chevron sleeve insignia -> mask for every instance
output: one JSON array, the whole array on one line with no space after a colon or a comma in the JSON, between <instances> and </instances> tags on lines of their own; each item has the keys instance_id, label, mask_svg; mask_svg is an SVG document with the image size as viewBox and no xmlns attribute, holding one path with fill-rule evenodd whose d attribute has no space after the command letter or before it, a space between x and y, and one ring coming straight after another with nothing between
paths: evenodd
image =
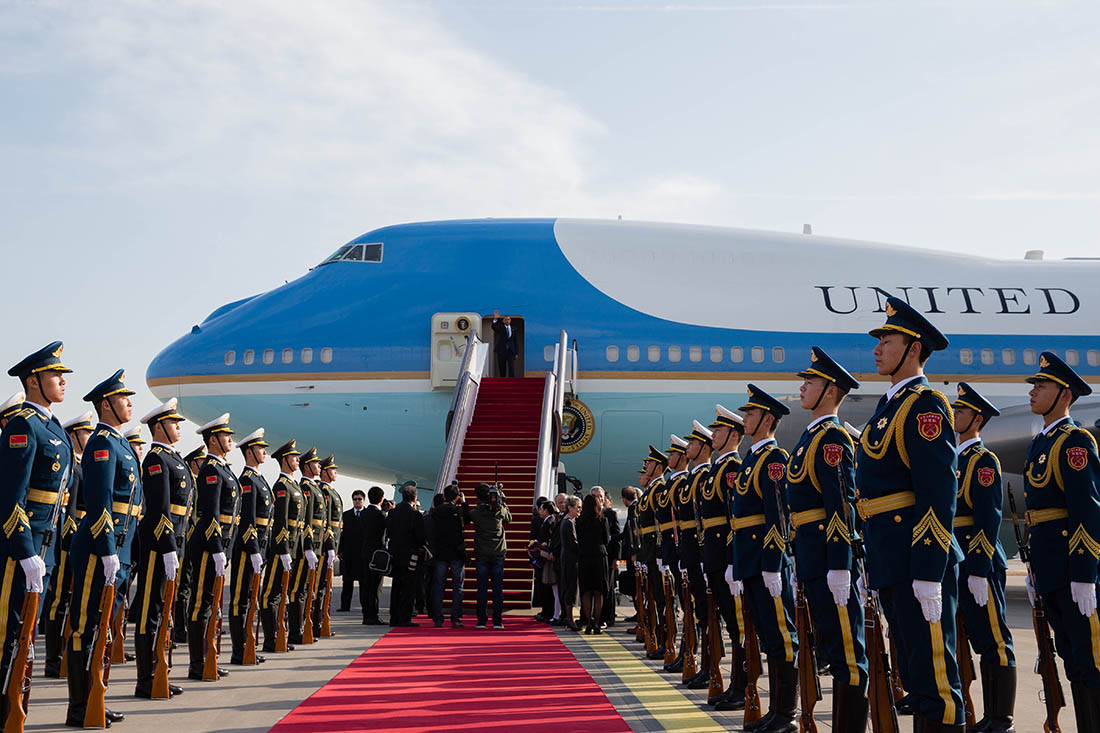
<instances>
[{"instance_id":1,"label":"chevron sleeve insignia","mask_svg":"<svg viewBox=\"0 0 1100 733\"><path fill-rule=\"evenodd\" d=\"M205 532L205 538L209 539L216 535L220 533L221 527L219 523L216 519L212 519Z\"/></svg>"},{"instance_id":2,"label":"chevron sleeve insignia","mask_svg":"<svg viewBox=\"0 0 1100 733\"><path fill-rule=\"evenodd\" d=\"M99 537L101 534L110 533L113 523L111 513L105 508L98 520L94 523L90 529L91 535L95 538Z\"/></svg>"},{"instance_id":3,"label":"chevron sleeve insignia","mask_svg":"<svg viewBox=\"0 0 1100 733\"><path fill-rule=\"evenodd\" d=\"M837 542L843 540L846 544L851 544L851 539L847 524L837 512L834 512L826 528L826 542Z\"/></svg>"},{"instance_id":4,"label":"chevron sleeve insignia","mask_svg":"<svg viewBox=\"0 0 1100 733\"><path fill-rule=\"evenodd\" d=\"M912 546L916 546L920 541L929 546L934 542L945 552L949 550L952 539L952 534L948 532L930 507L927 512L913 530Z\"/></svg>"},{"instance_id":5,"label":"chevron sleeve insignia","mask_svg":"<svg viewBox=\"0 0 1100 733\"><path fill-rule=\"evenodd\" d=\"M154 530L154 537L158 539L166 533L171 534L174 532L174 528L171 522L167 516L162 515L157 525Z\"/></svg>"},{"instance_id":6,"label":"chevron sleeve insignia","mask_svg":"<svg viewBox=\"0 0 1100 733\"><path fill-rule=\"evenodd\" d=\"M1071 556L1076 550L1077 554L1082 554L1086 551L1095 559L1100 559L1100 544L1093 539L1084 528L1083 524L1079 524L1077 529L1069 540L1069 551Z\"/></svg>"},{"instance_id":7,"label":"chevron sleeve insignia","mask_svg":"<svg viewBox=\"0 0 1100 733\"><path fill-rule=\"evenodd\" d=\"M275 542L278 543L282 542L288 537L288 532L285 527L275 536Z\"/></svg>"},{"instance_id":8,"label":"chevron sleeve insignia","mask_svg":"<svg viewBox=\"0 0 1100 733\"><path fill-rule=\"evenodd\" d=\"M968 553L983 554L991 560L995 552L994 546L990 542L986 536L984 530L980 530L971 540L968 549Z\"/></svg>"},{"instance_id":9,"label":"chevron sleeve insignia","mask_svg":"<svg viewBox=\"0 0 1100 733\"><path fill-rule=\"evenodd\" d=\"M780 550L781 552L785 552L786 548L786 542L780 533L777 527L773 525L765 536L763 542L764 548L769 548L774 544L775 548Z\"/></svg>"},{"instance_id":10,"label":"chevron sleeve insignia","mask_svg":"<svg viewBox=\"0 0 1100 733\"><path fill-rule=\"evenodd\" d=\"M21 527L30 528L29 520L25 512L21 506L16 504L11 514L3 526L3 530L6 538L10 539L16 531L22 531Z\"/></svg>"}]
</instances>

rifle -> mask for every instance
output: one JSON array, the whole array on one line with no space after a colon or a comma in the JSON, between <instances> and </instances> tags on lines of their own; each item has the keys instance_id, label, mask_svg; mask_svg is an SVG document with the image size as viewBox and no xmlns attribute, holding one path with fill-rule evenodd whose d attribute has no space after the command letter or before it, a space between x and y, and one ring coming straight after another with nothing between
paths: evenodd
<instances>
[{"instance_id":1,"label":"rifle","mask_svg":"<svg viewBox=\"0 0 1100 733\"><path fill-rule=\"evenodd\" d=\"M253 665L258 664L257 651L257 641L258 633L256 627L257 621L257 611L261 581L259 573L253 573L250 586L250 593L248 609L244 625L245 629L245 642L242 660L242 665Z\"/></svg>"},{"instance_id":2,"label":"rifle","mask_svg":"<svg viewBox=\"0 0 1100 733\"><path fill-rule=\"evenodd\" d=\"M708 587L707 592L707 643L709 647L708 666L708 702L723 694L724 686L721 668L721 659L723 652L721 634L718 623L716 601L713 593Z\"/></svg>"},{"instance_id":3,"label":"rifle","mask_svg":"<svg viewBox=\"0 0 1100 733\"><path fill-rule=\"evenodd\" d=\"M284 570L282 573L280 595L277 617L277 630L275 647L277 652L288 652L287 627L287 621L286 616L288 600L289 578L289 571Z\"/></svg>"},{"instance_id":4,"label":"rifle","mask_svg":"<svg viewBox=\"0 0 1100 733\"><path fill-rule=\"evenodd\" d=\"M664 665L673 664L676 658L676 623L674 599L676 595L674 583L670 571L666 569L663 580L665 592L665 644Z\"/></svg>"},{"instance_id":5,"label":"rifle","mask_svg":"<svg viewBox=\"0 0 1100 733\"><path fill-rule=\"evenodd\" d=\"M1045 733L1061 733L1058 717L1060 711L1066 704L1054 654L1054 647L1042 600L1036 590L1032 612L1033 626L1037 641L1038 651L1035 670L1041 676L1043 687L1042 697L1046 711L1044 729ZM1030 584L1035 588L1028 538L1021 531L1018 521L1015 499L1009 483L1007 491L1015 536L1018 542L1020 557L1025 566Z\"/></svg>"},{"instance_id":6,"label":"rifle","mask_svg":"<svg viewBox=\"0 0 1100 733\"><path fill-rule=\"evenodd\" d=\"M658 620L655 597L653 591L652 580L648 574L648 568L643 564L643 574L645 594L645 610L646 614L645 627L645 644L647 655L658 650L657 634Z\"/></svg>"},{"instance_id":7,"label":"rifle","mask_svg":"<svg viewBox=\"0 0 1100 733\"><path fill-rule=\"evenodd\" d=\"M106 728L105 693L108 685L110 669L110 657L107 653L107 645L110 641L112 615L114 610L115 594L115 581L103 585L99 608L99 622L96 628L92 649L88 664L88 695L84 723L84 728Z\"/></svg>"},{"instance_id":8,"label":"rifle","mask_svg":"<svg viewBox=\"0 0 1100 733\"><path fill-rule=\"evenodd\" d=\"M110 663L123 663L125 659L124 651L125 633L125 626L129 602L129 582L132 577L132 562L127 577L127 583L123 596L119 614L113 620L114 624L110 641L110 650L109 659ZM123 547L128 539L128 528L131 522L137 484L133 483L131 488L121 535L121 542Z\"/></svg>"},{"instance_id":9,"label":"rifle","mask_svg":"<svg viewBox=\"0 0 1100 733\"><path fill-rule=\"evenodd\" d=\"M318 579L318 573L316 567L308 571L307 578L307 596L302 621L303 625L302 644L312 644L316 641L313 629L313 608Z\"/></svg>"},{"instance_id":10,"label":"rifle","mask_svg":"<svg viewBox=\"0 0 1100 733\"><path fill-rule=\"evenodd\" d=\"M212 592L213 598L211 615L207 622L204 641L205 647L203 673L201 678L205 681L217 681L219 677L217 664L220 642L220 626L222 611L222 604L224 588L224 574L215 577Z\"/></svg>"},{"instance_id":11,"label":"rifle","mask_svg":"<svg viewBox=\"0 0 1100 733\"><path fill-rule=\"evenodd\" d=\"M961 608L956 615L956 627L957 637L956 656L958 661L965 715L965 725L969 727L974 726L976 722L974 703L971 693L970 688L976 676L974 661L972 656L967 634L963 622Z\"/></svg>"},{"instance_id":12,"label":"rifle","mask_svg":"<svg viewBox=\"0 0 1100 733\"><path fill-rule=\"evenodd\" d=\"M694 602L686 570L682 570L683 579L682 583L683 597L683 631L684 661L681 680L684 684L698 673L695 657L695 649L697 642L694 609Z\"/></svg>"},{"instance_id":13,"label":"rifle","mask_svg":"<svg viewBox=\"0 0 1100 733\"><path fill-rule=\"evenodd\" d=\"M644 596L642 573L639 563L635 563L634 572L634 583L635 587L634 600L634 604L636 615L636 624L634 629L635 641L644 643L645 639L645 634L644 625L645 621Z\"/></svg>"},{"instance_id":14,"label":"rifle","mask_svg":"<svg viewBox=\"0 0 1100 733\"><path fill-rule=\"evenodd\" d=\"M899 654L897 644L894 636L890 633L890 629L887 629L887 636L889 640L889 658L891 666L890 681L892 699L896 702L906 696L906 692L902 684L900 677L900 665L897 658Z\"/></svg>"},{"instance_id":15,"label":"rifle","mask_svg":"<svg viewBox=\"0 0 1100 733\"><path fill-rule=\"evenodd\" d=\"M40 592L26 591L19 619L19 628L16 644L6 674L3 691L8 705L8 712L4 726L4 733L22 733L28 713L34 661L34 643L39 612ZM65 468L39 553L39 558L44 558L53 540L54 528L67 487L70 470ZM18 669L18 685L11 684Z\"/></svg>"},{"instance_id":16,"label":"rifle","mask_svg":"<svg viewBox=\"0 0 1100 733\"><path fill-rule=\"evenodd\" d=\"M742 625L745 635L744 643L746 654L745 666L747 677L745 696L744 723L757 721L762 717L761 704L757 683L762 673L759 644L754 625L751 618L751 614L743 610L742 617Z\"/></svg>"},{"instance_id":17,"label":"rifle","mask_svg":"<svg viewBox=\"0 0 1100 733\"><path fill-rule=\"evenodd\" d=\"M892 687L891 659L883 635L876 595L868 588L865 605L865 644L869 665L868 688L869 711L873 733L899 733L899 725ZM856 531L846 489L841 463L837 464L837 475L845 513L845 521L851 540L854 563L864 586L869 585L865 562L865 550L861 536Z\"/></svg>"},{"instance_id":18,"label":"rifle","mask_svg":"<svg viewBox=\"0 0 1100 733\"><path fill-rule=\"evenodd\" d=\"M155 640L156 655L154 677L151 695L152 699L168 699L170 695L168 677L171 666L171 639L173 612L177 583L176 578L166 579L163 594L163 609Z\"/></svg>"},{"instance_id":19,"label":"rifle","mask_svg":"<svg viewBox=\"0 0 1100 733\"><path fill-rule=\"evenodd\" d=\"M326 571L326 583L324 596L322 604L322 615L320 637L330 637L335 635L331 628L331 599L334 570L331 564L327 564Z\"/></svg>"}]
</instances>

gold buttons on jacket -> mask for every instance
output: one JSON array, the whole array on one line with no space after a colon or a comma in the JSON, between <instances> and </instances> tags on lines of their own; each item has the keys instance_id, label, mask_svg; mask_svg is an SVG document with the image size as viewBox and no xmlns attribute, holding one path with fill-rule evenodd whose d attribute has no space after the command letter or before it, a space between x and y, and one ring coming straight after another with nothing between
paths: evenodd
<instances>
[{"instance_id":1,"label":"gold buttons on jacket","mask_svg":"<svg viewBox=\"0 0 1100 733\"><path fill-rule=\"evenodd\" d=\"M895 515L894 517L894 521L897 523L901 523L902 519L900 515Z\"/></svg>"}]
</instances>

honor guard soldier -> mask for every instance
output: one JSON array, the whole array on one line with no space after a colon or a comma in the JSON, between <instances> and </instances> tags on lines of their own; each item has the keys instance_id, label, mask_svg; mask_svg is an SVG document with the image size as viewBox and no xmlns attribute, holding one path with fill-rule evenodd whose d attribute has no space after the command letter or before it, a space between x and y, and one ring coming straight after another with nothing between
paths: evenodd
<instances>
[{"instance_id":1,"label":"honor guard soldier","mask_svg":"<svg viewBox=\"0 0 1100 733\"><path fill-rule=\"evenodd\" d=\"M93 405L98 417L98 424L86 446L82 463L82 494L86 512L73 538L70 553L73 570L73 587L70 617L71 634L67 650L68 707L66 725L84 728L90 687L89 668L94 643L100 626L100 611L107 593L114 599L114 589L120 581L121 565L119 553L141 502L140 467L121 432L122 427L132 418L132 391L124 385L124 371L120 370L94 387L83 399ZM105 721L87 721L93 727L121 721L124 716L105 708Z\"/></svg>"},{"instance_id":2,"label":"honor guard soldier","mask_svg":"<svg viewBox=\"0 0 1100 733\"><path fill-rule=\"evenodd\" d=\"M877 373L892 382L862 433L856 459L857 511L863 522L867 554L866 568L872 590L877 590L899 652L899 669L910 695L915 731L961 730L964 714L955 650L958 564L963 555L952 533L957 483L952 411L945 396L930 387L922 369L931 354L947 347L949 341L923 316L903 301L892 297L886 301L886 323L869 334L879 340L874 352Z\"/></svg>"},{"instance_id":3,"label":"honor guard soldier","mask_svg":"<svg viewBox=\"0 0 1100 733\"><path fill-rule=\"evenodd\" d=\"M790 413L789 408L754 385L748 384L748 403L739 408L744 414L745 432L754 442L734 483L733 512L733 565L735 578L743 584L743 592L768 661L769 679L769 712L759 720L746 725L745 729L773 733L786 733L797 730L794 720L798 702L796 657L798 644L794 622L794 601L790 580L790 561L787 555L787 531L786 502L782 492L788 456L776 443L774 435L780 419Z\"/></svg>"},{"instance_id":4,"label":"honor guard soldier","mask_svg":"<svg viewBox=\"0 0 1100 733\"><path fill-rule=\"evenodd\" d=\"M25 399L25 392L19 391L9 397L7 400L0 404L0 430L2 430L10 419L17 413L22 410L22 404Z\"/></svg>"},{"instance_id":5,"label":"honor guard soldier","mask_svg":"<svg viewBox=\"0 0 1100 733\"><path fill-rule=\"evenodd\" d=\"M186 549L195 525L195 483L200 469L206 458L206 446L200 446L183 457L191 476L191 488L183 505L184 511L178 522L174 519L177 529L177 544L179 548L181 563L178 573L177 591L174 611L173 642L180 644L187 643L187 621L190 605L193 568Z\"/></svg>"},{"instance_id":6,"label":"honor guard soldier","mask_svg":"<svg viewBox=\"0 0 1100 733\"><path fill-rule=\"evenodd\" d=\"M800 390L800 407L811 412L811 419L788 462L786 491L791 520L797 581L803 587L817 639L823 643L833 681L833 730L841 733L864 732L868 713L867 685L868 663L865 650L863 609L852 580L853 560L850 523L854 518L854 443L839 421L837 410L849 392L861 384L821 349L815 346L811 351L810 366L797 374L804 380Z\"/></svg>"},{"instance_id":7,"label":"honor guard soldier","mask_svg":"<svg viewBox=\"0 0 1100 733\"><path fill-rule=\"evenodd\" d=\"M131 449L140 463L144 456L144 447L147 443L142 437L140 425L137 425L124 432L124 436L131 447Z\"/></svg>"},{"instance_id":8,"label":"honor guard soldier","mask_svg":"<svg viewBox=\"0 0 1100 733\"><path fill-rule=\"evenodd\" d=\"M668 464L668 457L650 444L649 452L641 471L640 483L644 493L639 501L637 513L639 537L638 562L646 568L647 580L650 594L654 601L659 628L663 625L665 616L664 609L665 601L660 566L664 564L660 559L659 536L656 516L657 496L663 493L665 488L664 474ZM654 630L658 648L647 653L648 659L661 659L664 655L665 635L658 630Z\"/></svg>"},{"instance_id":9,"label":"honor guard soldier","mask_svg":"<svg viewBox=\"0 0 1100 733\"><path fill-rule=\"evenodd\" d=\"M737 449L744 436L743 419L718 403L715 421L710 424L713 455L708 482L698 495L700 516L703 529L703 565L709 587L714 597L719 615L727 629L731 653L731 674L728 687L713 703L716 711L740 710L744 708L747 677L744 664L745 654L742 642L741 616L743 612L740 593L735 597L732 592L733 574L729 559L731 548L730 500L736 476L742 464Z\"/></svg>"},{"instance_id":10,"label":"honor guard soldier","mask_svg":"<svg viewBox=\"0 0 1100 733\"><path fill-rule=\"evenodd\" d=\"M127 608L130 588L135 582L139 582L140 570L139 560L142 554L140 534L137 527L143 515L139 513L136 520L131 522L134 527L133 535L128 544L129 563L124 563L124 569L128 568L125 583L120 583L117 589L117 601L116 614ZM144 456L144 447L148 443L142 438L140 425L136 425L124 431L123 436L127 441L140 467ZM131 609L127 619L123 620L123 625L127 621L136 621L136 614ZM125 661L131 661L135 658L129 653L125 653Z\"/></svg>"},{"instance_id":11,"label":"honor guard soldier","mask_svg":"<svg viewBox=\"0 0 1100 733\"><path fill-rule=\"evenodd\" d=\"M229 425L230 414L226 413L195 431L202 436L207 454L197 478L194 504L195 524L187 552L192 556L192 590L188 621L189 668L188 675L190 679L203 680L206 649L205 636L211 615L219 613L221 608L214 608L215 578L224 578L227 567L227 550L231 542L235 520L235 506L238 496L237 481L225 459L232 447L232 430ZM227 670L217 666L216 671L217 678L229 675Z\"/></svg>"},{"instance_id":12,"label":"honor guard soldier","mask_svg":"<svg viewBox=\"0 0 1100 733\"><path fill-rule=\"evenodd\" d=\"M311 447L300 459L301 480L299 485L303 502L300 531L301 553L295 558L290 593L291 603L287 615L290 644L303 644L303 621L306 604L312 602L308 571L316 571L321 543L317 525L323 512L323 505L319 510L318 505L321 501L320 490L316 480L320 474L320 460L315 447Z\"/></svg>"},{"instance_id":13,"label":"honor guard soldier","mask_svg":"<svg viewBox=\"0 0 1100 733\"><path fill-rule=\"evenodd\" d=\"M263 652L268 653L279 651L276 647L277 624L281 621L276 615L284 612L281 595L284 575L291 573L295 556L300 555L299 527L304 515L304 500L294 474L299 468L300 451L296 449L294 440L290 440L271 454L279 464L280 475L273 489L274 503L267 553L267 571L262 585L261 620L264 632ZM293 645L288 645L288 651L293 649Z\"/></svg>"},{"instance_id":14,"label":"honor guard soldier","mask_svg":"<svg viewBox=\"0 0 1100 733\"><path fill-rule=\"evenodd\" d=\"M64 518L59 519L59 535L55 545L55 570L52 574L43 601L41 623L45 640L44 676L50 678L60 678L66 616L71 598L72 576L72 564L70 560L71 543L79 522L85 514L81 486L82 480L81 457L94 429L95 412L89 411L66 422L63 426L71 441L73 449L73 474L68 486L69 498L65 506Z\"/></svg>"},{"instance_id":15,"label":"honor guard soldier","mask_svg":"<svg viewBox=\"0 0 1100 733\"><path fill-rule=\"evenodd\" d=\"M656 495L655 513L660 539L658 567L660 574L657 578L664 578L666 571L672 580L673 596L665 600L676 607L676 600L681 593L679 554L677 532L677 522L675 512L675 498L686 486L689 478L686 459L687 442L678 436L671 434L668 461L670 472L664 491ZM672 673L682 672L684 657L683 638L681 635L681 647L675 659L664 667L665 671ZM666 654L671 654L671 650L666 650Z\"/></svg>"},{"instance_id":16,"label":"honor guard soldier","mask_svg":"<svg viewBox=\"0 0 1100 733\"><path fill-rule=\"evenodd\" d=\"M339 544L343 507L341 498L332 485L336 478L337 465L334 456L330 454L321 464L321 475L319 484L326 497L327 525L322 546L323 555L322 564L319 574L319 581L314 613L315 636L320 637L323 615L326 610L323 606L326 595L330 593L329 584L329 571L334 569L336 550ZM335 635L333 631L329 635Z\"/></svg>"},{"instance_id":17,"label":"honor guard soldier","mask_svg":"<svg viewBox=\"0 0 1100 733\"><path fill-rule=\"evenodd\" d=\"M177 412L177 399L171 398L142 417L141 423L148 425L153 441L152 446L142 464L142 490L146 500L145 513L138 525L138 536L141 549L138 559L137 619L134 640L137 669L136 697L151 698L155 671L154 646L158 628L163 620L165 584L167 580L176 578L179 567L177 536L182 528L182 516L194 482L183 458L173 447L181 437L181 423L185 418ZM169 684L169 696L182 693L182 688Z\"/></svg>"},{"instance_id":18,"label":"honor guard soldier","mask_svg":"<svg viewBox=\"0 0 1100 733\"><path fill-rule=\"evenodd\" d=\"M707 688L709 679L709 671L706 663L709 653L709 646L705 643L707 638L707 582L703 574L701 540L700 531L702 527L698 512L699 496L709 483L712 431L697 421L693 421L692 431L689 435L686 457L693 464L689 478L674 498L679 534L680 566L682 574L686 577L693 601L694 619L684 618L684 624L695 623L698 630L695 637L703 651L698 671L695 676L683 682L690 689ZM686 654L694 654L694 649L687 649Z\"/></svg>"},{"instance_id":19,"label":"honor guard soldier","mask_svg":"<svg viewBox=\"0 0 1100 733\"><path fill-rule=\"evenodd\" d=\"M54 553L47 551L48 558L41 557L46 535L53 530L59 503L72 475L73 464L71 441L50 406L64 401L66 385L64 374L72 372L61 363L62 343L54 342L28 356L8 370L8 375L19 378L25 394L19 410L12 412L17 394L5 404L6 423L0 435L0 523L0 640L3 644L0 666L0 680L10 680L9 684L23 685L24 670L9 670L22 623L32 623L32 618L22 618L25 592L43 593L54 564ZM8 719L7 694L0 706L0 718Z\"/></svg>"},{"instance_id":20,"label":"honor guard soldier","mask_svg":"<svg viewBox=\"0 0 1100 733\"><path fill-rule=\"evenodd\" d=\"M965 554L959 573L960 596L959 601L960 616L970 644L980 656L984 715L975 727L986 733L1003 733L1012 730L1016 689L1016 669L1012 638L1006 615L1006 557L999 538L1004 498L1000 465L997 456L983 446L979 432L1000 412L968 383L959 383L957 399L952 403L955 413L955 430L960 441L957 450L959 484L954 525L956 539Z\"/></svg>"},{"instance_id":21,"label":"honor guard soldier","mask_svg":"<svg viewBox=\"0 0 1100 733\"><path fill-rule=\"evenodd\" d=\"M264 429L260 428L239 441L237 446L245 458L246 466L239 480L240 492L240 519L233 545L232 554L234 571L231 580L230 628L232 645L231 664L243 665L246 639L246 621L251 601L252 575L261 575L263 564L260 542L260 512L263 507L265 521L270 515L270 491L258 468L267 458ZM265 661L264 657L257 655L257 664Z\"/></svg>"},{"instance_id":22,"label":"honor guard soldier","mask_svg":"<svg viewBox=\"0 0 1100 733\"><path fill-rule=\"evenodd\" d=\"M1064 662L1071 689L1078 731L1100 731L1100 620L1096 608L1097 567L1100 556L1100 466L1096 442L1089 432L1077 426L1068 413L1074 401L1093 392L1090 386L1053 352L1042 352L1039 372L1026 380L1033 384L1030 394L1031 412L1042 417L1045 425L1029 446L1025 468L1026 521L1029 525L1034 592L1040 595L1055 638L1055 645Z\"/></svg>"}]
</instances>

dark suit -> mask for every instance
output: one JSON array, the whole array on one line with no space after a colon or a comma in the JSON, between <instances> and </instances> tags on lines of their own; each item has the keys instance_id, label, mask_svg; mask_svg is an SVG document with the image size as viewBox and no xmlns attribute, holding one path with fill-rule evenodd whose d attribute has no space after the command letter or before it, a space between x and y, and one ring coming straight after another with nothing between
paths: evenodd
<instances>
[{"instance_id":1,"label":"dark suit","mask_svg":"<svg viewBox=\"0 0 1100 733\"><path fill-rule=\"evenodd\" d=\"M362 528L362 549L360 559L363 567L361 576L360 600L365 620L377 620L379 609L383 574L368 569L373 553L384 546L387 530L387 517L377 505L368 505L359 517Z\"/></svg>"},{"instance_id":2,"label":"dark suit","mask_svg":"<svg viewBox=\"0 0 1100 733\"><path fill-rule=\"evenodd\" d=\"M613 624L615 619L616 591L616 581L618 569L618 561L621 549L620 522L616 510L612 508L605 508L603 515L608 524L609 532L609 540L607 551L608 592L604 600L600 622L609 624Z\"/></svg>"},{"instance_id":3,"label":"dark suit","mask_svg":"<svg viewBox=\"0 0 1100 733\"><path fill-rule=\"evenodd\" d=\"M424 543L426 538L423 514L415 509L412 503L404 501L389 512L386 522L389 550L392 556L391 612L390 624L394 626L412 621L412 609L415 591L414 584L415 573L410 570L410 561Z\"/></svg>"},{"instance_id":4,"label":"dark suit","mask_svg":"<svg viewBox=\"0 0 1100 733\"><path fill-rule=\"evenodd\" d=\"M360 596L363 592L367 560L364 556L364 536L363 515L368 511L364 508L358 511L350 509L342 513L343 532L338 549L338 553L343 581L341 593L340 610L349 611L355 582L360 582Z\"/></svg>"},{"instance_id":5,"label":"dark suit","mask_svg":"<svg viewBox=\"0 0 1100 733\"><path fill-rule=\"evenodd\" d=\"M494 320L491 325L494 335L494 351L497 361L499 377L515 377L514 363L515 358L518 353L518 345L515 326L510 325L506 327L502 320Z\"/></svg>"}]
</instances>

